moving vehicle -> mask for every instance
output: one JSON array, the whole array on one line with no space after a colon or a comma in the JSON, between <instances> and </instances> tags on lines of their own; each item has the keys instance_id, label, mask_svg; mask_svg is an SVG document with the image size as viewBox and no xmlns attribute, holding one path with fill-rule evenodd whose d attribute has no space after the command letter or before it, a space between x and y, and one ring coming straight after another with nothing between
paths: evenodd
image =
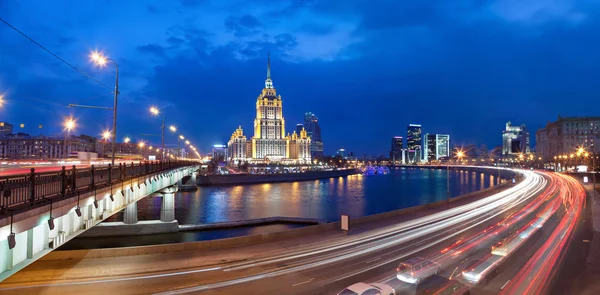
<instances>
[{"instance_id":1,"label":"moving vehicle","mask_svg":"<svg viewBox=\"0 0 600 295\"><path fill-rule=\"evenodd\" d=\"M360 282L350 286L338 293L338 295L396 295L395 290L391 287L385 284L377 283L373 283L369 284Z\"/></svg>"},{"instance_id":2,"label":"moving vehicle","mask_svg":"<svg viewBox=\"0 0 600 295\"><path fill-rule=\"evenodd\" d=\"M400 264L397 269L397 278L402 281L413 284L417 284L427 278L438 273L441 268L440 264L424 258L419 257L415 257L401 263Z\"/></svg>"},{"instance_id":3,"label":"moving vehicle","mask_svg":"<svg viewBox=\"0 0 600 295\"><path fill-rule=\"evenodd\" d=\"M465 280L471 283L476 284L481 282L486 283L488 275L496 271L497 267L501 262L505 256L495 255L491 254L484 259L478 261L463 271L462 274Z\"/></svg>"}]
</instances>

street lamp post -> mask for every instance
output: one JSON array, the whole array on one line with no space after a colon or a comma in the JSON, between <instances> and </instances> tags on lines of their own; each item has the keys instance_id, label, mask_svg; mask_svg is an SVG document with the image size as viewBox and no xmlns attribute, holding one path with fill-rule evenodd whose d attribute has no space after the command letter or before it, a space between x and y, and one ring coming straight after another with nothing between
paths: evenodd
<instances>
[{"instance_id":1,"label":"street lamp post","mask_svg":"<svg viewBox=\"0 0 600 295\"><path fill-rule=\"evenodd\" d=\"M181 136L181 134L176 131L178 131L176 126L172 125L169 128L171 132L175 133L177 137L178 141L178 149L180 149L180 141L183 136ZM178 150L176 157L179 157L180 152Z\"/></svg>"},{"instance_id":2,"label":"street lamp post","mask_svg":"<svg viewBox=\"0 0 600 295\"><path fill-rule=\"evenodd\" d=\"M119 75L118 64L114 60L102 55L102 54L97 52L93 52L91 56L92 60L97 64L103 66L108 62L110 62L114 64L116 71L114 96L113 115L112 142L111 147L112 153L111 162L111 166L114 167L116 148L115 141L116 143L117 119L117 109L119 89L118 88Z\"/></svg>"},{"instance_id":3,"label":"street lamp post","mask_svg":"<svg viewBox=\"0 0 600 295\"><path fill-rule=\"evenodd\" d=\"M449 159L447 163L447 207L449 210L450 202L450 195L451 197L450 188L450 179L449 168L450 160L452 159ZM460 161L464 155L464 152L462 151L458 151L456 155L456 156Z\"/></svg>"},{"instance_id":4,"label":"street lamp post","mask_svg":"<svg viewBox=\"0 0 600 295\"><path fill-rule=\"evenodd\" d=\"M68 150L67 147L67 141L68 133L75 128L75 120L72 118L67 118L64 123L65 129L65 133L63 145L63 158L66 159Z\"/></svg>"},{"instance_id":5,"label":"street lamp post","mask_svg":"<svg viewBox=\"0 0 600 295\"><path fill-rule=\"evenodd\" d=\"M178 138L178 145L179 155L180 159L183 159L183 153L181 147L181 140L185 139L184 138L184 136L180 134Z\"/></svg>"},{"instance_id":6,"label":"street lamp post","mask_svg":"<svg viewBox=\"0 0 600 295\"><path fill-rule=\"evenodd\" d=\"M165 118L164 113L161 113L158 108L157 108L153 106L150 108L150 112L154 115L160 115L162 116L161 133L161 150L162 148L161 156L161 160L165 161L164 160L165 156L164 143L164 136L165 122Z\"/></svg>"}]
</instances>

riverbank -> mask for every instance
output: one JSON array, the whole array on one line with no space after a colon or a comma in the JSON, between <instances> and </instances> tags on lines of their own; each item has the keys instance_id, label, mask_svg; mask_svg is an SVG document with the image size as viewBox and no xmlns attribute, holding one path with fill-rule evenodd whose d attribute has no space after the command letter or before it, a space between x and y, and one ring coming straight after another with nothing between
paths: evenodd
<instances>
[{"instance_id":1,"label":"riverbank","mask_svg":"<svg viewBox=\"0 0 600 295\"><path fill-rule=\"evenodd\" d=\"M342 177L357 174L360 172L355 169L338 169L340 170L318 171L310 171L298 173L266 174L239 174L217 175L209 175L203 176L199 174L196 178L196 184L200 186L223 185L231 185L250 184L265 183L288 182L313 180L337 177Z\"/></svg>"}]
</instances>

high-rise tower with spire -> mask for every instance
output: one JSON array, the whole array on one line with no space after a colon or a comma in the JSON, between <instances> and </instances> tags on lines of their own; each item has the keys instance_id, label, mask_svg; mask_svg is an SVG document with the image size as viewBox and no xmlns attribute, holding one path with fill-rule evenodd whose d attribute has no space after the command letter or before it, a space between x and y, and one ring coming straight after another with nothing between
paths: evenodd
<instances>
[{"instance_id":1,"label":"high-rise tower with spire","mask_svg":"<svg viewBox=\"0 0 600 295\"><path fill-rule=\"evenodd\" d=\"M265 86L259 95L256 101L256 116L254 122L254 135L246 146L244 153L239 152L239 148L244 145L240 142L240 137L235 134L242 134L241 126L234 133L230 142L238 149L238 153L230 153L230 155L236 154L238 155L245 154L247 158L256 163L273 162L296 163L311 163L310 148L310 139L304 131L293 136L285 134L285 120L283 116L281 95L277 95L271 76L270 53L267 62L267 76L265 82ZM230 159L233 161L242 161L242 159Z\"/></svg>"}]
</instances>

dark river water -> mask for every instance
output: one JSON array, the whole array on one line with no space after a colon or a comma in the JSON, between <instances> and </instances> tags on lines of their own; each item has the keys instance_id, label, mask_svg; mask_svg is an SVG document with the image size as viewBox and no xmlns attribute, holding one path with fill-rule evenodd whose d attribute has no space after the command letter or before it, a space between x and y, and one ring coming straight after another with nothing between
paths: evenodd
<instances>
[{"instance_id":1,"label":"dark river water","mask_svg":"<svg viewBox=\"0 0 600 295\"><path fill-rule=\"evenodd\" d=\"M195 192L178 192L175 197L175 216L180 224L200 224L278 216L315 218L330 221L338 221L341 214L347 214L353 217L365 216L433 202L446 199L446 170L414 169L398 169L386 175L374 175L368 176L358 175L321 180L287 183L261 184L237 186L201 187ZM144 236L99 238L83 238L75 239L65 245L60 249L75 249L95 247L114 247L215 239L281 230L299 226L275 224L264 226L197 232L185 232ZM486 188L498 181L497 177L482 173L462 171L450 171L450 189L452 197ZM160 220L161 197L150 196L138 201L138 220ZM123 221L123 212L111 216L107 221Z\"/></svg>"}]
</instances>

